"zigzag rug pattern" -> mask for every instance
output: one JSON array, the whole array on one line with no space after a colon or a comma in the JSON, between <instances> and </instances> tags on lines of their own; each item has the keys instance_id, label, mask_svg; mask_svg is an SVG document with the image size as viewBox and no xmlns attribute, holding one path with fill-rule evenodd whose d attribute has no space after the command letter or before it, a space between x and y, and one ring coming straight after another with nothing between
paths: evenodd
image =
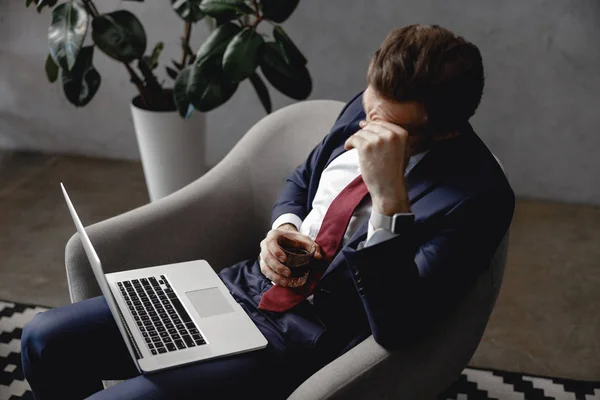
<instances>
[{"instance_id":1,"label":"zigzag rug pattern","mask_svg":"<svg viewBox=\"0 0 600 400\"><path fill-rule=\"evenodd\" d=\"M438 398L442 400L600 400L600 382L590 382L556 378L541 377L512 372L466 368L456 382ZM24 378L21 366L21 336L23 328L36 314L49 308L34 305L9 302L0 300L0 400L11 400L24 399L33 400L33 395L27 382Z\"/></svg>"},{"instance_id":2,"label":"zigzag rug pattern","mask_svg":"<svg viewBox=\"0 0 600 400\"><path fill-rule=\"evenodd\" d=\"M0 400L29 399L33 400L33 396L29 385L23 376L23 372L21 366L21 336L23 328L36 314L47 310L49 308L26 304L13 303L4 301L0 301Z\"/></svg>"}]
</instances>

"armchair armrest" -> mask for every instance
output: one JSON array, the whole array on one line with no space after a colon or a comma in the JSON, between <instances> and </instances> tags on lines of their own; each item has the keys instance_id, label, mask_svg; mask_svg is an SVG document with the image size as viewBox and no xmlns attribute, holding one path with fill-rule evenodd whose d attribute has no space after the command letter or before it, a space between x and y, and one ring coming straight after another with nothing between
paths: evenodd
<instances>
[{"instance_id":1,"label":"armchair armrest","mask_svg":"<svg viewBox=\"0 0 600 400\"><path fill-rule=\"evenodd\" d=\"M497 298L502 283L508 248L509 232L507 231L492 260L490 267L481 274L470 291L454 310L426 337L419 342L391 352L376 343L372 335L316 372L304 382L289 396L288 400L375 399L414 399L433 400L453 382L467 365L480 342Z\"/></svg>"},{"instance_id":2,"label":"armchair armrest","mask_svg":"<svg viewBox=\"0 0 600 400\"><path fill-rule=\"evenodd\" d=\"M256 238L263 233L259 224L245 224L241 230L242 221L254 221L253 203L243 200L253 197L247 169L233 156L225 159L197 181L166 197L123 214L89 226L86 230L97 252L106 273L204 258L218 271L227 266L251 256L258 242ZM71 300L75 302L101 294L78 236L74 234L68 242L65 250L66 268Z\"/></svg>"},{"instance_id":3,"label":"armchair armrest","mask_svg":"<svg viewBox=\"0 0 600 400\"><path fill-rule=\"evenodd\" d=\"M410 400L414 399L433 400L457 378L473 354L481 338L486 323L480 319L478 329L465 335L461 338L456 335L449 335L437 332L429 338L403 349L389 351L377 344L372 335L322 368L305 381L289 396L287 400L301 400L305 399L318 400L374 400L395 399Z\"/></svg>"},{"instance_id":4,"label":"armchair armrest","mask_svg":"<svg viewBox=\"0 0 600 400\"><path fill-rule=\"evenodd\" d=\"M474 350L473 342L462 346L463 350L454 350L457 356L453 361L443 356L438 359L430 351L424 352L423 345L430 347L428 343L416 344L410 348L391 352L376 343L372 335L315 373L294 391L288 400L300 400L304 399L319 400L326 400L400 399L415 399L432 400L458 377ZM462 353L466 351L470 353L467 357Z\"/></svg>"}]
</instances>

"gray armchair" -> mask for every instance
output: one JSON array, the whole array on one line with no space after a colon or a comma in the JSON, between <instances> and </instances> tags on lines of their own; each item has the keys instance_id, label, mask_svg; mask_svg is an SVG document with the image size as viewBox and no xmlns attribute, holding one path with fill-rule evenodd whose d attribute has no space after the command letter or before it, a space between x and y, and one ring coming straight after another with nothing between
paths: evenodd
<instances>
[{"instance_id":1,"label":"gray armchair","mask_svg":"<svg viewBox=\"0 0 600 400\"><path fill-rule=\"evenodd\" d=\"M259 251L259 243L269 229L271 208L286 178L330 129L343 105L340 101L303 101L281 109L264 118L251 128L222 161L198 180L165 198L88 227L89 234L107 273L124 270L204 258L218 271L238 261L256 257ZM340 399L433 399L457 378L472 356L480 341L496 299L502 281L508 241L508 234L499 248L490 268L481 276L465 300L446 321L441 321L434 335L407 349L390 352L378 345L371 336L355 347L317 372L295 390L289 398L295 400ZM77 236L72 236L66 247L66 268L71 300L76 302L101 294Z\"/></svg>"}]
</instances>

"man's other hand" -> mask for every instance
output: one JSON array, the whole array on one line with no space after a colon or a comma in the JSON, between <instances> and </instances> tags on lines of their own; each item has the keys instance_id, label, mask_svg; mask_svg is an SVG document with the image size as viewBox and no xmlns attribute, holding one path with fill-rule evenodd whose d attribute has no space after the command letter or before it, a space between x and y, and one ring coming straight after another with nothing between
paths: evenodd
<instances>
[{"instance_id":1,"label":"man's other hand","mask_svg":"<svg viewBox=\"0 0 600 400\"><path fill-rule=\"evenodd\" d=\"M409 158L407 140L408 132L399 126L383 121L361 121L359 125L362 129L347 139L344 146L347 151L355 147L358 151L360 167L363 179L370 193L375 210L384 215L392 215L396 213L410 211L404 177L404 172Z\"/></svg>"},{"instance_id":2,"label":"man's other hand","mask_svg":"<svg viewBox=\"0 0 600 400\"><path fill-rule=\"evenodd\" d=\"M288 286L288 278L291 272L289 268L283 264L286 260L286 255L281 249L278 244L278 238L287 232L292 231L297 232L296 226L289 224L284 224L279 227L268 232L266 238L260 242L260 250L259 260L260 268L262 273L275 284L282 286ZM315 259L322 259L321 251L318 245L314 255Z\"/></svg>"}]
</instances>

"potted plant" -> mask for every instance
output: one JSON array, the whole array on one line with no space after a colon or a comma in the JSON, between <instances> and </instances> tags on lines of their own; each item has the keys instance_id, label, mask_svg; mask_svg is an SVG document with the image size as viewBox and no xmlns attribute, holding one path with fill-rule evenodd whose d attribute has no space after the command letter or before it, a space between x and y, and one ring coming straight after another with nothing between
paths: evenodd
<instances>
[{"instance_id":1,"label":"potted plant","mask_svg":"<svg viewBox=\"0 0 600 400\"><path fill-rule=\"evenodd\" d=\"M173 81L172 86L164 86L155 74L163 43L157 43L148 55L146 34L142 24L134 14L124 9L101 14L92 0L69 0L59 4L57 0L26 0L26 6L35 5L39 12L46 7L52 8L52 18L48 32L49 52L44 69L51 83L60 78L65 96L76 107L85 106L92 100L101 83L100 73L93 67L93 57L95 48L124 65L138 93L131 102L131 109L146 181L151 202L178 189L205 173L204 150L204 113L219 107L232 97L241 81L249 79L267 113L272 109L268 88L259 74L259 69L274 88L293 99L302 100L308 97L312 88L311 78L306 66L307 60L279 24L283 22L294 12L299 0L171 0L172 9L183 19L184 33L181 42L181 59L164 68ZM191 48L190 39L193 25L204 18L208 22L211 33L196 52ZM257 28L263 21L272 24L272 38L257 32ZM86 38L91 38L91 45L85 45Z\"/></svg>"}]
</instances>

